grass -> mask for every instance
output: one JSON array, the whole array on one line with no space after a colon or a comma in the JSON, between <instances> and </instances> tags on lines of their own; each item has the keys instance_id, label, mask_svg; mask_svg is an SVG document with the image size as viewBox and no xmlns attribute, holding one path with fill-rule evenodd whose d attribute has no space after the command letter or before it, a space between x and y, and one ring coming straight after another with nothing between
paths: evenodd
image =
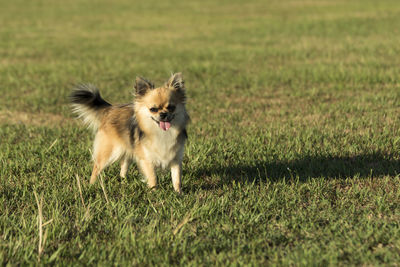
<instances>
[{"instance_id":1,"label":"grass","mask_svg":"<svg viewBox=\"0 0 400 267\"><path fill-rule=\"evenodd\" d=\"M60 4L50 1L1 1L0 24L0 201L0 265L278 265L380 265L397 266L400 261L400 106L399 41L400 7L396 0L312 1L295 0L281 1L147 1L142 3L120 0L114 2L75 0ZM103 182L89 187L92 134L73 118L66 99L74 83L91 82L101 88L104 97L114 103L128 102L132 97L132 86L136 74L151 78L158 84L166 80L171 71L183 71L188 89L188 107L192 118L184 161L183 197L174 193L168 172L159 172L160 187L151 193L141 181L136 166L132 166L126 179L120 179L117 165L110 166L102 176Z\"/></svg>"}]
</instances>

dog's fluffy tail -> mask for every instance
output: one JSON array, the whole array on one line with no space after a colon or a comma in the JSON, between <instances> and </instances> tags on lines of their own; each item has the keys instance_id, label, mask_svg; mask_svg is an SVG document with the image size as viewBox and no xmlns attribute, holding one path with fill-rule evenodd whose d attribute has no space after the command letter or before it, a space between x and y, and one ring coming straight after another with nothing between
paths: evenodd
<instances>
[{"instance_id":1,"label":"dog's fluffy tail","mask_svg":"<svg viewBox=\"0 0 400 267\"><path fill-rule=\"evenodd\" d=\"M77 114L89 128L92 128L95 132L100 125L101 119L104 113L112 105L107 102L101 97L98 89L94 85L88 84L81 84L76 86L76 87L70 96L70 100L73 108L73 112Z\"/></svg>"}]
</instances>

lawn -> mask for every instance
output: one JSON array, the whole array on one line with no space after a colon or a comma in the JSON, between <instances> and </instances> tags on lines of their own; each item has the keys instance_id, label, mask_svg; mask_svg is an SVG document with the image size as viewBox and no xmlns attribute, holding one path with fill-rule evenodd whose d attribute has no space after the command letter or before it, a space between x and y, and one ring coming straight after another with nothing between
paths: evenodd
<instances>
[{"instance_id":1,"label":"lawn","mask_svg":"<svg viewBox=\"0 0 400 267\"><path fill-rule=\"evenodd\" d=\"M397 0L344 0L156 1L103 1L74 0L61 2L51 1L0 1L0 265L135 265L231 265L320 266L376 265L399 266L400 259L400 6ZM120 178L118 163L109 167L94 186L89 186L93 134L74 117L68 104L68 96L75 83L90 82L99 87L104 98L113 103L132 102L133 83L137 75L147 77L160 86L172 72L183 72L188 94L188 110L192 118L183 166L183 196L174 192L168 171L159 171L159 188L155 191L148 190L134 164L129 171L126 179Z\"/></svg>"}]
</instances>

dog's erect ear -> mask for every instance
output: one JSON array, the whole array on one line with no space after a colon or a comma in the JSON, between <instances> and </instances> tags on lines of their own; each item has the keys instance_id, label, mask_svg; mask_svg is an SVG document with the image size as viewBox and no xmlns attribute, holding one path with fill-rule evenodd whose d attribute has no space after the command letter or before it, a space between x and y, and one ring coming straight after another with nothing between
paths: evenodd
<instances>
[{"instance_id":1,"label":"dog's erect ear","mask_svg":"<svg viewBox=\"0 0 400 267\"><path fill-rule=\"evenodd\" d=\"M182 73L179 72L172 75L168 81L167 84L168 87L173 88L178 91L181 90L181 91L185 90L184 82L183 78Z\"/></svg>"},{"instance_id":2,"label":"dog's erect ear","mask_svg":"<svg viewBox=\"0 0 400 267\"><path fill-rule=\"evenodd\" d=\"M142 77L136 77L135 83L134 87L136 91L136 95L138 95L140 96L145 94L148 90L153 89L154 89L154 84L146 79Z\"/></svg>"}]
</instances>

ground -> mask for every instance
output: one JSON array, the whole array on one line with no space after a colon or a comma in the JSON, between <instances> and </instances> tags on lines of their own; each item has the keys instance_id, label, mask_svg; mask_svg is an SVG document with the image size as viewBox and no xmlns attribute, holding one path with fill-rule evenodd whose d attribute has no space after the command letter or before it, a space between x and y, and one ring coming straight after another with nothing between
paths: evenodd
<instances>
[{"instance_id":1,"label":"ground","mask_svg":"<svg viewBox=\"0 0 400 267\"><path fill-rule=\"evenodd\" d=\"M335 1L322 0L248 1L100 1L74 0L61 3L47 0L35 1L1 1L0 20L0 260L1 265L55 264L60 265L301 265L397 265L400 260L400 71L400 6L397 0L373 0ZM105 99L115 104L132 101L133 83L137 75L147 77L160 86L172 72L182 71L185 78L188 96L188 109L192 118L184 161L183 196L174 193L169 172L159 172L160 187L154 192L147 190L134 164L125 179L120 178L117 164L107 169L97 184L90 186L92 133L75 119L68 104L68 96L74 84L88 81L99 87Z\"/></svg>"}]
</instances>

